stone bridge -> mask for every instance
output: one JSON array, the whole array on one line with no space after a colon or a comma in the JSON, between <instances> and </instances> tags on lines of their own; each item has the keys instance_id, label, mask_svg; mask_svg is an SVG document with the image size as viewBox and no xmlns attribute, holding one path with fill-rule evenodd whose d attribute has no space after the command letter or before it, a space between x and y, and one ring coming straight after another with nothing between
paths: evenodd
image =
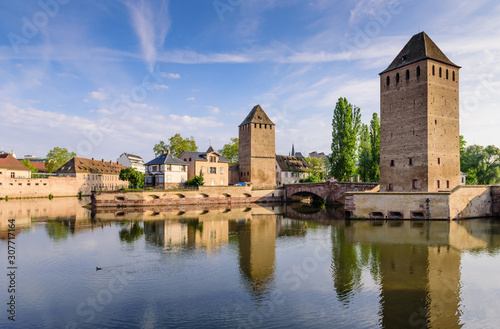
<instances>
[{"instance_id":1,"label":"stone bridge","mask_svg":"<svg viewBox=\"0 0 500 329\"><path fill-rule=\"evenodd\" d=\"M311 197L318 197L324 200L328 204L343 203L345 194L347 192L357 192L373 190L380 184L376 183L343 182L322 182L320 183L308 183L290 184L284 185L284 198L289 200L293 198L293 196Z\"/></svg>"}]
</instances>

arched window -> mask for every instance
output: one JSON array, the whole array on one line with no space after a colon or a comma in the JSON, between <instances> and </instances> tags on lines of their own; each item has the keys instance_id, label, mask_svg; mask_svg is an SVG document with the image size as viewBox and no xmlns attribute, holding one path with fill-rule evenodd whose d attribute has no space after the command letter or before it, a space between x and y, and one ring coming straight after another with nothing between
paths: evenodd
<instances>
[{"instance_id":1,"label":"arched window","mask_svg":"<svg viewBox=\"0 0 500 329\"><path fill-rule=\"evenodd\" d=\"M408 82L410 78L410 74L409 70L406 70L406 81Z\"/></svg>"},{"instance_id":2,"label":"arched window","mask_svg":"<svg viewBox=\"0 0 500 329\"><path fill-rule=\"evenodd\" d=\"M456 72L452 71L452 80L455 81L455 73Z\"/></svg>"},{"instance_id":3,"label":"arched window","mask_svg":"<svg viewBox=\"0 0 500 329\"><path fill-rule=\"evenodd\" d=\"M447 68L446 73L446 78L448 81L449 77L449 72Z\"/></svg>"},{"instance_id":4,"label":"arched window","mask_svg":"<svg viewBox=\"0 0 500 329\"><path fill-rule=\"evenodd\" d=\"M433 64L432 69L432 74L434 77L435 73L435 67Z\"/></svg>"},{"instance_id":5,"label":"arched window","mask_svg":"<svg viewBox=\"0 0 500 329\"><path fill-rule=\"evenodd\" d=\"M398 84L400 79L399 78L399 73L397 73L396 76L396 84Z\"/></svg>"},{"instance_id":6,"label":"arched window","mask_svg":"<svg viewBox=\"0 0 500 329\"><path fill-rule=\"evenodd\" d=\"M386 81L386 85L389 86L390 84L390 76L387 76Z\"/></svg>"},{"instance_id":7,"label":"arched window","mask_svg":"<svg viewBox=\"0 0 500 329\"><path fill-rule=\"evenodd\" d=\"M420 77L420 68L421 67L417 66L416 73L417 77Z\"/></svg>"},{"instance_id":8,"label":"arched window","mask_svg":"<svg viewBox=\"0 0 500 329\"><path fill-rule=\"evenodd\" d=\"M439 76L441 79L442 75L442 69L440 66L439 71Z\"/></svg>"}]
</instances>

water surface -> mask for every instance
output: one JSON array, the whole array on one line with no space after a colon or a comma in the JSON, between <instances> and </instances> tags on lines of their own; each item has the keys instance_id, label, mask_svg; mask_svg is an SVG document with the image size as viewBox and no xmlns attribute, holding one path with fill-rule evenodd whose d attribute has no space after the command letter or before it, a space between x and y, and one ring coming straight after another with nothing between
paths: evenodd
<instances>
[{"instance_id":1,"label":"water surface","mask_svg":"<svg viewBox=\"0 0 500 329\"><path fill-rule=\"evenodd\" d=\"M7 219L16 218L17 294L17 310L15 326L2 311L0 328L294 328L496 328L500 320L500 282L497 278L500 271L500 222L492 219L478 219L458 222L394 221L344 221L341 213L331 209L300 208L296 206L250 207L233 206L228 208L207 207L116 209L94 212L82 207L86 200L60 199L13 200L0 202L0 266L7 272ZM8 287L7 276L1 275L1 287ZM2 302L7 301L7 288L2 288Z\"/></svg>"}]
</instances>

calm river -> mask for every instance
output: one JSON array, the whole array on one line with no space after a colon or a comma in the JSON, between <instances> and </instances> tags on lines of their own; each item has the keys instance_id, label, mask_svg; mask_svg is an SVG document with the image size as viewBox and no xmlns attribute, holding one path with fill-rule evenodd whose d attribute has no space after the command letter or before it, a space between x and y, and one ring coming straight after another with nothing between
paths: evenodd
<instances>
[{"instance_id":1,"label":"calm river","mask_svg":"<svg viewBox=\"0 0 500 329\"><path fill-rule=\"evenodd\" d=\"M119 209L93 212L81 206L88 200L63 199L12 200L0 202L0 252L2 310L0 320L0 328L497 328L500 321L500 221L479 219L457 222L395 221L345 221L340 214L330 209L319 210L294 206L209 208L198 207L178 209L161 208L135 209ZM9 219L15 219L15 293L7 292L10 284L7 240ZM8 304L11 295L15 295L15 322L9 320Z\"/></svg>"}]
</instances>

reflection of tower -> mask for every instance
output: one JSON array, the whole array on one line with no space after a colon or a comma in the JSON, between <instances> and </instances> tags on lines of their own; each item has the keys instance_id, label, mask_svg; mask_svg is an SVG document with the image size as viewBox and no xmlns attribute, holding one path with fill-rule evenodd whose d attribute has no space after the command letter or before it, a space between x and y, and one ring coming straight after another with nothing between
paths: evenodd
<instances>
[{"instance_id":1,"label":"reflection of tower","mask_svg":"<svg viewBox=\"0 0 500 329\"><path fill-rule=\"evenodd\" d=\"M464 246L474 247L479 243L462 231L458 232L457 224L444 222L410 222L391 221L387 222L357 222L346 228L346 239L350 242L369 243L371 247L377 251L379 260L381 295L381 322L383 328L460 328L460 267L461 255L460 251ZM460 233L460 241L455 241L453 234ZM460 246L457 242L464 243Z\"/></svg>"},{"instance_id":2,"label":"reflection of tower","mask_svg":"<svg viewBox=\"0 0 500 329\"><path fill-rule=\"evenodd\" d=\"M253 215L251 220L230 223L230 230L237 233L238 240L240 269L246 280L253 295L257 297L261 296L267 292L273 280L275 259L276 220L276 215Z\"/></svg>"}]
</instances>

